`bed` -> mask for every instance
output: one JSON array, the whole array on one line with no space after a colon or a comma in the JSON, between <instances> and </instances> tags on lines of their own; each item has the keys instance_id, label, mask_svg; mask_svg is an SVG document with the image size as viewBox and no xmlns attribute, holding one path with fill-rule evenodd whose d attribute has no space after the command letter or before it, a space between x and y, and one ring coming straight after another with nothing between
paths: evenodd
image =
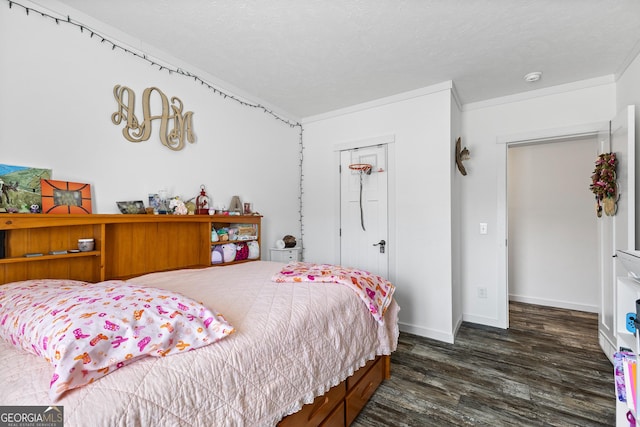
<instances>
[{"instance_id":1,"label":"bed","mask_svg":"<svg viewBox=\"0 0 640 427\"><path fill-rule=\"evenodd\" d=\"M397 316L399 308L392 300L382 322L378 322L351 289L335 283L276 283L271 279L284 265L263 260L220 267L193 268L147 274L127 279L128 283L178 292L219 311L235 329L233 333L217 342L184 354L161 357L146 357L114 371L92 383L66 392L55 404L64 406L65 426L103 425L108 426L156 425L233 426L317 425L349 425L382 379L389 374L389 356L396 348L398 335ZM0 344L2 405L50 405L49 388L52 366L43 359L20 350L2 340Z\"/></svg>"}]
</instances>

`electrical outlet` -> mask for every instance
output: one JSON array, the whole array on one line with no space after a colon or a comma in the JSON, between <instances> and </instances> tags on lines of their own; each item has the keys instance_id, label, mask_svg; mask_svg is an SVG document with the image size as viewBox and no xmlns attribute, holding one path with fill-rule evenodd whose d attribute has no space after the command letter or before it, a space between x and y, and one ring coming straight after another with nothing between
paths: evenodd
<instances>
[{"instance_id":1,"label":"electrical outlet","mask_svg":"<svg viewBox=\"0 0 640 427\"><path fill-rule=\"evenodd\" d=\"M487 234L488 230L488 226L487 223L480 223L480 234Z\"/></svg>"},{"instance_id":2,"label":"electrical outlet","mask_svg":"<svg viewBox=\"0 0 640 427\"><path fill-rule=\"evenodd\" d=\"M487 288L485 287L479 287L477 288L478 296L479 298L486 299L487 297Z\"/></svg>"}]
</instances>

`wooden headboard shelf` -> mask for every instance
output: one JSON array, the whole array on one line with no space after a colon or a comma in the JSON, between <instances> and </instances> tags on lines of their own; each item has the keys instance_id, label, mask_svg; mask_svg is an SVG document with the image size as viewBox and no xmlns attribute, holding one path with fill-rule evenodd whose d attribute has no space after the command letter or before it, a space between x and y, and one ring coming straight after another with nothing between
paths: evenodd
<instances>
[{"instance_id":1,"label":"wooden headboard shelf","mask_svg":"<svg viewBox=\"0 0 640 427\"><path fill-rule=\"evenodd\" d=\"M215 223L253 224L259 226L257 239L260 244L261 216L250 215L246 216L200 215L187 216L169 215L133 215L111 214L71 215L32 214L0 214L0 243L4 249L4 258L0 259L0 284L21 280L45 278L63 278L95 282L104 280L131 277L152 272L186 268L203 268L211 265L211 226ZM81 238L93 238L95 242L95 251L52 255L49 252L77 249L77 241ZM43 254L26 258L25 254Z\"/></svg>"}]
</instances>

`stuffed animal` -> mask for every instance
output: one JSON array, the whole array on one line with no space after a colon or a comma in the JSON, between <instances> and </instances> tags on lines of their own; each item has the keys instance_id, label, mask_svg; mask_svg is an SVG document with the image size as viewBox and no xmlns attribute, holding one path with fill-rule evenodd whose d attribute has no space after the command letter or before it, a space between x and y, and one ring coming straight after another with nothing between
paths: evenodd
<instances>
[{"instance_id":1,"label":"stuffed animal","mask_svg":"<svg viewBox=\"0 0 640 427\"><path fill-rule=\"evenodd\" d=\"M232 240L236 240L237 230L237 228L234 228L232 227L228 229L229 240L234 241Z\"/></svg>"},{"instance_id":2,"label":"stuffed animal","mask_svg":"<svg viewBox=\"0 0 640 427\"><path fill-rule=\"evenodd\" d=\"M248 249L248 259L255 259L259 258L260 252L259 243L256 241L251 241L247 243Z\"/></svg>"},{"instance_id":3,"label":"stuffed animal","mask_svg":"<svg viewBox=\"0 0 640 427\"><path fill-rule=\"evenodd\" d=\"M239 261L240 260L244 260L248 258L249 250L249 249L246 243L237 243L236 246L237 251L236 252L235 260Z\"/></svg>"},{"instance_id":4,"label":"stuffed animal","mask_svg":"<svg viewBox=\"0 0 640 427\"><path fill-rule=\"evenodd\" d=\"M216 245L212 251L211 256L211 260L212 264L219 264L223 262L223 250L221 245Z\"/></svg>"},{"instance_id":5,"label":"stuffed animal","mask_svg":"<svg viewBox=\"0 0 640 427\"><path fill-rule=\"evenodd\" d=\"M232 243L227 243L229 244L220 245L222 246L223 256L223 260L225 263L234 261L235 259L236 254L237 250L236 248L236 244Z\"/></svg>"},{"instance_id":6,"label":"stuffed animal","mask_svg":"<svg viewBox=\"0 0 640 427\"><path fill-rule=\"evenodd\" d=\"M220 228L217 232L219 239L219 241L227 241L229 240L228 229L226 228Z\"/></svg>"}]
</instances>

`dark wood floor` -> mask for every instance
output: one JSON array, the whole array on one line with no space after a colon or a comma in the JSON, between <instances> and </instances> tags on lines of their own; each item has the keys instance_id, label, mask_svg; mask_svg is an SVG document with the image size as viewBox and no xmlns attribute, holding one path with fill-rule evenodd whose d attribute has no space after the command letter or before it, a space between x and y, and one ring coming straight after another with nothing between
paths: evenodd
<instances>
[{"instance_id":1,"label":"dark wood floor","mask_svg":"<svg viewBox=\"0 0 640 427\"><path fill-rule=\"evenodd\" d=\"M352 425L361 427L370 426L615 426L615 399L612 366L599 347L597 339L597 314L518 303L510 303L510 328L505 330L464 323L457 334L456 343L452 345L404 333L400 334L398 349L392 356L391 377L380 386L363 411Z\"/></svg>"}]
</instances>

